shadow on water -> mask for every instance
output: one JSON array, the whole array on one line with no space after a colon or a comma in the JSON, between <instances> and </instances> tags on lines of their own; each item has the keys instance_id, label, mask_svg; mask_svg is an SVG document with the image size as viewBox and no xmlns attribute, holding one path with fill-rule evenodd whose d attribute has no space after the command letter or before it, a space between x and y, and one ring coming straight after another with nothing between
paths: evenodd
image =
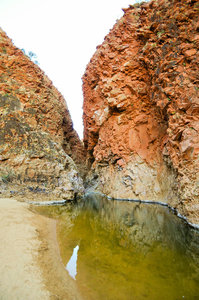
<instances>
[{"instance_id":1,"label":"shadow on water","mask_svg":"<svg viewBox=\"0 0 199 300\"><path fill-rule=\"evenodd\" d=\"M68 272L75 279L80 291L85 299L116 299L120 300L141 299L199 299L199 233L173 214L168 208L157 205L127 202L121 202L109 200L101 195L92 193L86 196L78 206L61 208L47 208L55 211L52 213L60 216L59 231L59 239L62 258Z\"/></svg>"}]
</instances>

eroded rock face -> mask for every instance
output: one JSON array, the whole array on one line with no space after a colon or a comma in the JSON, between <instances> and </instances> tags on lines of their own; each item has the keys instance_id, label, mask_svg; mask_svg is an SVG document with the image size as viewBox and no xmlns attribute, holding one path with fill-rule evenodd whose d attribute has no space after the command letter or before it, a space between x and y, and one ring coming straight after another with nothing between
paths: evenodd
<instances>
[{"instance_id":1,"label":"eroded rock face","mask_svg":"<svg viewBox=\"0 0 199 300\"><path fill-rule=\"evenodd\" d=\"M81 176L83 172L84 153L83 146L77 134L74 130L68 109L64 99L41 69L36 65L20 50L15 47L10 40L2 30L0 30L0 49L1 53L0 76L0 183L0 191L1 195L33 195L33 199L38 199L39 195L55 198L61 198L70 199L83 192L83 186Z\"/></svg>"},{"instance_id":2,"label":"eroded rock face","mask_svg":"<svg viewBox=\"0 0 199 300\"><path fill-rule=\"evenodd\" d=\"M199 2L194 0L184 1L177 0L173 1L159 0L132 6L124 10L124 15L115 25L106 37L104 42L97 50L90 62L83 77L84 105L84 141L91 169L87 185L92 186L110 196L118 198L132 198L146 200L155 200L166 202L177 208L194 223L199 223L199 94L199 79L198 75L199 59L198 53L199 41L199 25L198 18Z\"/></svg>"}]
</instances>

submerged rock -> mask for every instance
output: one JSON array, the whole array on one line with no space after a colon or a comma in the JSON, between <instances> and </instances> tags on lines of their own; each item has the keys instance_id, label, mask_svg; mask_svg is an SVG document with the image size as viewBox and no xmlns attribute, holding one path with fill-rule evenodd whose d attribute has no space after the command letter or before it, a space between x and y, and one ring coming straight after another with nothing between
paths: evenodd
<instances>
[{"instance_id":1,"label":"submerged rock","mask_svg":"<svg viewBox=\"0 0 199 300\"><path fill-rule=\"evenodd\" d=\"M0 83L0 195L12 195L31 196L37 200L39 196L56 199L71 199L83 193L83 185L81 176L84 175L84 152L83 145L73 127L71 119L66 103L64 99L41 69L30 60L21 50L16 48L11 41L1 29L0 32L0 52L1 50Z\"/></svg>"},{"instance_id":2,"label":"submerged rock","mask_svg":"<svg viewBox=\"0 0 199 300\"><path fill-rule=\"evenodd\" d=\"M91 168L88 179L88 186L116 198L131 198L136 199L162 201L175 207L193 223L199 223L199 96L198 75L199 59L198 52L199 44L198 1L181 1L177 0L171 1L160 0L133 5L124 10L124 15L114 26L92 58L83 77L84 105L84 141L87 152L88 163Z\"/></svg>"}]
</instances>

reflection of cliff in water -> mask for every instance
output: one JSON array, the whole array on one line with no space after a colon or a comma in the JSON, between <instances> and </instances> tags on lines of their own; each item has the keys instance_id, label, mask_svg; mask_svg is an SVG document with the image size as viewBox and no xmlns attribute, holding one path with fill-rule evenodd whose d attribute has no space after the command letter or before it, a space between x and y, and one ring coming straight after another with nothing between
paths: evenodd
<instances>
[{"instance_id":1,"label":"reflection of cliff in water","mask_svg":"<svg viewBox=\"0 0 199 300\"><path fill-rule=\"evenodd\" d=\"M79 245L78 255L74 266L77 273L75 277L78 288L85 299L90 300L99 300L103 299L116 300L148 299L155 300L197 299L199 292L199 233L187 225L183 220L179 218L166 207L153 204L144 204L133 202L122 202L109 200L101 195L92 193L86 196L78 205L63 211L63 221L59 237L64 265L71 264L71 257L76 246Z\"/></svg>"},{"instance_id":2,"label":"reflection of cliff in water","mask_svg":"<svg viewBox=\"0 0 199 300\"><path fill-rule=\"evenodd\" d=\"M156 204L148 204L137 202L116 201L108 200L104 195L92 193L86 196L80 206L84 210L89 214L96 214L96 218L102 218L103 220L102 224L108 229L111 225L112 230L114 226L120 238L123 237L123 243L125 247L132 244L140 250L145 251L150 250L152 245L156 245L160 244L170 248L176 249L187 255L192 256L199 265L199 235L198 231L193 229L181 219L176 216L171 210L164 206Z\"/></svg>"},{"instance_id":3,"label":"reflection of cliff in water","mask_svg":"<svg viewBox=\"0 0 199 300\"><path fill-rule=\"evenodd\" d=\"M61 254L63 262L71 277L75 279L79 290L84 299L91 300L99 300L103 299L114 300L154 300L198 299L199 293L199 232L193 229L166 207L154 204L143 204L136 202L125 202L108 200L100 194L90 193L77 205L62 206L38 208L44 213L58 218L58 234Z\"/></svg>"}]
</instances>

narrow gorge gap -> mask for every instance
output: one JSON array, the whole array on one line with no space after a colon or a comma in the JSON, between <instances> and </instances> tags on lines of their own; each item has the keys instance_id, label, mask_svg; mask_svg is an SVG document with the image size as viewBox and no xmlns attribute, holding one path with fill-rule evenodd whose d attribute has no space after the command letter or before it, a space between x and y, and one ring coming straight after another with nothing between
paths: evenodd
<instances>
[{"instance_id":1,"label":"narrow gorge gap","mask_svg":"<svg viewBox=\"0 0 199 300\"><path fill-rule=\"evenodd\" d=\"M4 31L0 30L1 63L0 120L0 194L2 201L9 198L27 202L32 205L32 209L56 219L60 250L68 278L86 299L133 299L158 299L161 292L166 299L198 297L199 270L198 265L199 180L199 149L198 62L199 39L198 34L198 2L193 0L187 2L159 0L129 6L97 49L87 66L83 76L84 110L84 144L80 140L73 126L68 107L63 97L38 65L34 64L24 52L15 47ZM44 245L44 250L52 249ZM57 204L56 209L50 204Z\"/></svg>"}]
</instances>

